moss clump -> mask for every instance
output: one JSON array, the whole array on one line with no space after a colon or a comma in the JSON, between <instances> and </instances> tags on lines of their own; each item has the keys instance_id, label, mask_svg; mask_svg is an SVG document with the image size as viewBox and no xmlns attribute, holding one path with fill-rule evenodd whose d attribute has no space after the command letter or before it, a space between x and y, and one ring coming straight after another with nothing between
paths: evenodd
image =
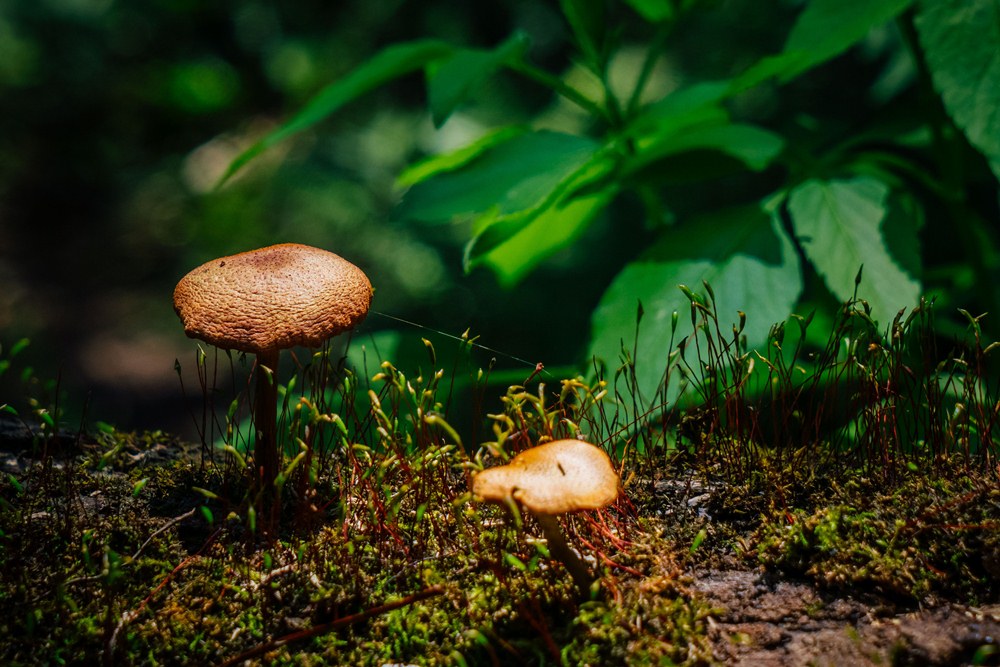
<instances>
[{"instance_id":1,"label":"moss clump","mask_svg":"<svg viewBox=\"0 0 1000 667\"><path fill-rule=\"evenodd\" d=\"M151 584L170 572L182 552L174 533L164 533L157 539L149 539L163 521L151 516L145 499L132 493L135 485L123 474L111 474L76 464L35 466L20 477L8 476L2 488L3 506L0 518L0 598L11 613L0 614L0 633L7 638L0 646L4 662L32 664L38 661L93 662L107 645L123 612L140 603L149 592Z\"/></svg>"},{"instance_id":2,"label":"moss clump","mask_svg":"<svg viewBox=\"0 0 1000 667\"><path fill-rule=\"evenodd\" d=\"M483 664L706 663L709 659L703 608L678 582L679 570L662 526L645 525L623 508L608 509L599 517L574 517L566 522L571 541L594 566L605 592L605 602L581 604L563 567L549 558L532 522L518 528L503 508L472 503L464 492L465 453L434 441L412 460L397 452L363 451L344 484L315 483L317 503L326 507L320 527L287 532L268 542L250 532L219 468L200 469L197 452L188 451L178 457L142 455L169 446L169 438L108 433L101 437L104 455L88 450L71 461L37 463L3 481L0 514L0 596L14 613L0 617L0 656L7 664L96 663L108 658L119 664L218 664L246 655L265 664ZM359 621L352 620L382 605L431 590L433 595ZM330 628L299 639L304 630Z\"/></svg>"},{"instance_id":3,"label":"moss clump","mask_svg":"<svg viewBox=\"0 0 1000 667\"><path fill-rule=\"evenodd\" d=\"M762 563L807 576L824 585L842 589L859 584L893 598L912 601L928 601L935 595L977 604L996 601L1000 595L996 574L997 546L1000 542L1000 490L991 471L970 472L963 467L941 464L933 477L911 471L899 484L886 492L862 479L835 487L831 497L818 498L812 507L771 514L754 534L757 557Z\"/></svg>"},{"instance_id":4,"label":"moss clump","mask_svg":"<svg viewBox=\"0 0 1000 667\"><path fill-rule=\"evenodd\" d=\"M622 601L614 605L591 603L581 609L571 626L574 635L560 653L565 664L596 665L609 664L638 665L688 664L693 665L712 664L712 653L706 637L706 618L709 612L707 607L693 602L685 596L663 592L663 582L649 581L630 591Z\"/></svg>"}]
</instances>

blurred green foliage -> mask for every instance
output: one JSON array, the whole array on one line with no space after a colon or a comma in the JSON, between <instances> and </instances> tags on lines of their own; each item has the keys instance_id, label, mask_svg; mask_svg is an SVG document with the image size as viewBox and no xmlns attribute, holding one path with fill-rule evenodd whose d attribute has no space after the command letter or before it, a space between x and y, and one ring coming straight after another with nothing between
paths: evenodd
<instances>
[{"instance_id":1,"label":"blurred green foliage","mask_svg":"<svg viewBox=\"0 0 1000 667\"><path fill-rule=\"evenodd\" d=\"M461 239L448 234L430 235L389 222L394 177L421 145L434 143L415 88L400 86L353 107L337 124L268 155L224 189L213 189L231 159L324 84L364 62L385 43L422 34L492 40L513 26L507 5L476 9L442 4L297 2L285 5L248 1L212 3L175 2L16 0L0 4L0 338L8 343L26 335L34 341L30 361L44 377L62 376L62 387L74 397L68 424L77 426L86 391L92 391L92 410L123 425L191 426L180 403L174 358L190 363L194 347L184 338L169 302L174 282L191 268L213 257L281 241L297 241L329 248L364 266L378 286L378 309L457 333L471 325L482 332L511 311L506 305L477 309L476 286L461 282ZM374 318L359 335L395 326ZM12 396L20 391L9 382L0 391Z\"/></svg>"},{"instance_id":2,"label":"blurred green foliage","mask_svg":"<svg viewBox=\"0 0 1000 667\"><path fill-rule=\"evenodd\" d=\"M940 293L947 306L978 296L984 308L1000 305L994 285L997 257L992 221L996 220L1000 118L995 111L1000 82L998 9L988 0L954 0L947 2L811 0L800 7L776 6L767 14L784 46L759 43L729 54L735 64L723 74L673 65L684 51L680 32L698 33L705 51L725 43L740 19L737 4L673 0L563 0L559 5L575 46L570 72L540 68L530 55L529 38L518 30L493 50L475 50L434 40L394 44L318 93L303 109L236 159L225 176L232 176L263 150L333 115L361 95L415 69L426 72L428 112L438 128L475 96L478 83L505 68L539 85L578 109L578 122L553 121L542 112L522 125L503 123L497 131L417 165L402 178L410 186L395 216L421 224L460 223L470 229L464 257L466 270L487 266L507 288L532 289L524 280L543 261L571 245L603 214L634 249L593 310L588 353L616 368L619 356L634 363L641 395L656 394L671 343L691 334L695 320L676 329L676 313L687 310L692 288L706 291L722 322L751 347L763 345L774 321L783 321L796 308L862 296L872 317L886 328L899 310L913 308L924 291ZM926 221L960 250L920 249L920 232ZM645 227L638 235L622 220L633 213L622 201L640 203ZM711 21L727 13L732 22L727 31ZM643 56L623 65L619 58L633 49ZM965 276L940 280L945 269ZM657 68L668 70L661 81L653 81ZM634 333L644 315L647 330ZM845 113L843 98L856 108ZM938 279L924 280L924 268Z\"/></svg>"}]
</instances>

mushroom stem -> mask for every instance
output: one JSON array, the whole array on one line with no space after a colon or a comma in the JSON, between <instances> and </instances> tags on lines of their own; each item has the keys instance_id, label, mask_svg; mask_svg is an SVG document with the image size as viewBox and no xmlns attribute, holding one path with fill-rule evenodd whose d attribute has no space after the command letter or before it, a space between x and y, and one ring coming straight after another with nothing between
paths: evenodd
<instances>
[{"instance_id":1,"label":"mushroom stem","mask_svg":"<svg viewBox=\"0 0 1000 667\"><path fill-rule=\"evenodd\" d=\"M279 462L279 452L277 442L277 385L276 376L278 368L280 349L262 350L257 355L256 388L254 411L254 419L256 434L254 454L265 497L271 497L273 492L271 488L278 474Z\"/></svg>"},{"instance_id":2,"label":"mushroom stem","mask_svg":"<svg viewBox=\"0 0 1000 667\"><path fill-rule=\"evenodd\" d=\"M586 565L569 546L559 525L558 519L554 515L538 513L532 514L541 527L547 542L549 551L552 557L562 562L570 574L578 589L581 600L589 600L591 592L591 586L594 580Z\"/></svg>"}]
</instances>

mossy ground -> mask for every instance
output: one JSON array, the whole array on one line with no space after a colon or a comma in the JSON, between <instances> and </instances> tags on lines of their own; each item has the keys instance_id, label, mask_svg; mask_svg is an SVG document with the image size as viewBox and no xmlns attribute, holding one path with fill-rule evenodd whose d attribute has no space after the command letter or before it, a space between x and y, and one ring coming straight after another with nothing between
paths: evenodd
<instances>
[{"instance_id":1,"label":"mossy ground","mask_svg":"<svg viewBox=\"0 0 1000 667\"><path fill-rule=\"evenodd\" d=\"M1000 597L1000 489L997 470L970 469L951 462L941 462L934 471L907 470L903 478L887 489L883 482L858 476L833 485L802 506L769 518L752 535L759 562L808 577L825 586L842 589L860 588L903 601L930 603L936 600L956 600L973 605L995 604Z\"/></svg>"},{"instance_id":2,"label":"mossy ground","mask_svg":"<svg viewBox=\"0 0 1000 667\"><path fill-rule=\"evenodd\" d=\"M709 309L699 302L691 311L703 320L694 338L703 339L697 366L672 353L663 391L679 376L698 385L699 405L643 410L627 362L608 380L567 379L547 387L535 373L501 397L494 413L472 415L474 450L447 421L455 393L464 391L486 404L486 373L469 371L461 388L443 370L408 377L387 361L374 373L346 369L321 349L279 391L287 459L275 487L262 486L247 455L249 398L241 391L227 407L210 405L221 393L209 387L206 354L197 358L206 408L202 428L209 443L217 432L223 448L185 445L161 433L127 434L103 427L93 439L56 431L58 411L28 401L37 428L0 423L5 474L0 485L0 661L9 664L242 664L351 665L416 664L495 665L711 664L730 656L733 639L774 646L775 627L795 612L805 633L812 613L842 607L848 616L825 616L830 631L875 612L831 601L872 598L879 609L911 610L976 605L980 624L937 663L951 664L966 653L987 664L1000 628L1000 526L1000 471L994 437L999 401L987 374L989 352L973 319L974 345L947 357L926 346L929 317L896 318L888 335L875 328L862 304L847 305L825 351L809 353L801 339L793 351L782 350L783 331L776 327L765 357L721 336ZM563 566L551 559L531 517L475 502L468 490L472 473L544 441L577 436L605 446L621 473L623 493L612 507L562 518L568 537L599 578L593 598L582 602ZM714 607L713 599L738 607L744 592L768 587L740 577L699 578L726 568L803 581L826 596L800 614L773 602L763 631L739 620L759 617ZM872 626L863 635L892 645L844 655L898 660L902 638ZM738 582L739 594L718 595L726 581ZM807 651L782 664L800 664L815 657ZM432 367L439 368L434 348L426 342ZM927 663L926 652L901 659Z\"/></svg>"},{"instance_id":3,"label":"mossy ground","mask_svg":"<svg viewBox=\"0 0 1000 667\"><path fill-rule=\"evenodd\" d=\"M580 603L562 566L547 559L529 517L519 531L503 507L473 505L462 492L462 461L440 458L445 487L424 490L420 505L404 499L387 515L377 499L356 496L353 516L341 493L302 529L291 527L269 542L247 532L245 522L224 517L226 483L217 470L186 458L134 465L138 452L177 445L164 438L116 434L119 456L101 457L111 443L65 460L31 461L22 473L7 476L2 489L0 588L3 661L9 664L218 664L244 655L255 664L711 664L715 660L706 630L715 611L692 590L688 573L727 560L803 576L848 594L867 591L904 607L946 601L980 604L996 603L1000 508L995 472L943 462L933 470L913 470L891 488L853 474L814 478L812 487L797 490L798 505L783 507L762 485L742 488L711 479L711 472L683 473L683 456L660 467L656 476L639 466L626 487L627 497L605 513L568 519L571 538L601 573L599 600ZM413 600L408 605L360 618L382 604Z\"/></svg>"},{"instance_id":4,"label":"mossy ground","mask_svg":"<svg viewBox=\"0 0 1000 667\"><path fill-rule=\"evenodd\" d=\"M0 594L8 611L0 619L5 640L0 650L8 664L108 662L116 664L217 664L249 651L260 664L484 664L517 662L531 664L604 664L627 661L639 664L708 663L711 655L703 630L709 611L685 590L671 545L654 529L615 509L599 519L572 518L575 535L590 544L603 576L600 600L580 603L565 570L544 557L544 544L534 538L530 517L519 531L503 508L478 506L452 496L430 496L418 522L413 505L402 503L393 519L375 527L371 506L346 519L344 507L328 507L322 524L305 531L290 530L271 542L258 539L238 520L207 521L225 509L190 488L222 489L220 475L187 460L119 469L91 454L63 462L34 463L22 474L7 477L3 492ZM294 635L424 591L426 599L297 641ZM143 440L126 436L133 448Z\"/></svg>"}]
</instances>

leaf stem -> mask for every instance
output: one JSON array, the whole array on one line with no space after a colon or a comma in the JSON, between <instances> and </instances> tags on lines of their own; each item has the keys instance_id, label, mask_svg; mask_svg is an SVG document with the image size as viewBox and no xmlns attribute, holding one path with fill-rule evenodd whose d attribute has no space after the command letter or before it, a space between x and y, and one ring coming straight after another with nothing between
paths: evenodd
<instances>
[{"instance_id":1,"label":"leaf stem","mask_svg":"<svg viewBox=\"0 0 1000 667\"><path fill-rule=\"evenodd\" d=\"M665 21L659 27L655 36L648 47L642 67L626 107L626 117L631 118L637 109L648 81L662 52L673 25L673 21Z\"/></svg>"},{"instance_id":2,"label":"leaf stem","mask_svg":"<svg viewBox=\"0 0 1000 667\"><path fill-rule=\"evenodd\" d=\"M593 116L601 119L610 124L614 123L608 111L589 99L578 90L552 74L523 61L516 61L507 64L512 70L551 89L583 109Z\"/></svg>"}]
</instances>

